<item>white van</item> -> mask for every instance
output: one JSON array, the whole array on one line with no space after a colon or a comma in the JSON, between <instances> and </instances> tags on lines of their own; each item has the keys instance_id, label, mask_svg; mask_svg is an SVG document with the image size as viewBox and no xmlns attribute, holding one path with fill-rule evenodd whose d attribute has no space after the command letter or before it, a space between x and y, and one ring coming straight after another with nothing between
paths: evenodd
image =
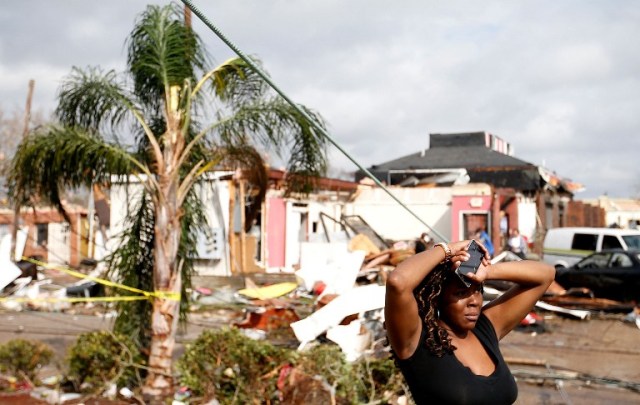
<instances>
[{"instance_id":1,"label":"white van","mask_svg":"<svg viewBox=\"0 0 640 405\"><path fill-rule=\"evenodd\" d=\"M563 267L569 267L584 257L591 253L605 249L640 249L640 231L623 229L607 228L569 227L567 228L554 228L547 231L543 244L543 261L558 268Z\"/></svg>"}]
</instances>

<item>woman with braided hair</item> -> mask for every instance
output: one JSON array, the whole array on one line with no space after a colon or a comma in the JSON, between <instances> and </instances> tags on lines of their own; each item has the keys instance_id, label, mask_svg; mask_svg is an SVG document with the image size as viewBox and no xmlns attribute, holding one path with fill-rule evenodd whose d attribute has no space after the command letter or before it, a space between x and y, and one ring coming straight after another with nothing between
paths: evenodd
<instances>
[{"instance_id":1,"label":"woman with braided hair","mask_svg":"<svg viewBox=\"0 0 640 405\"><path fill-rule=\"evenodd\" d=\"M404 375L416 404L506 404L516 402L517 386L500 352L498 342L520 322L544 293L555 276L554 268L541 262L531 261L506 262L490 265L487 249L479 243L484 256L477 272L466 277L457 274L455 270L470 257L467 248L471 241L461 241L448 244L441 243L402 262L388 277L386 291L385 320L388 338L398 366ZM487 280L502 280L514 283L513 287L499 297L483 306L483 283Z\"/></svg>"}]
</instances>

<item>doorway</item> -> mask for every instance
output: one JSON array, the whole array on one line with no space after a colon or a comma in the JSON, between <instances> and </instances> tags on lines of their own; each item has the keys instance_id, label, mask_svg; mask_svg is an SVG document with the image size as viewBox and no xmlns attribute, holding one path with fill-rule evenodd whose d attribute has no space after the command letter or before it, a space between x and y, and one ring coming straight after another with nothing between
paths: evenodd
<instances>
[{"instance_id":1,"label":"doorway","mask_svg":"<svg viewBox=\"0 0 640 405\"><path fill-rule=\"evenodd\" d=\"M462 212L462 218L461 225L462 229L460 231L459 240L470 239L474 237L474 233L478 230L482 228L491 236L491 229L489 219L489 213L485 212Z\"/></svg>"}]
</instances>

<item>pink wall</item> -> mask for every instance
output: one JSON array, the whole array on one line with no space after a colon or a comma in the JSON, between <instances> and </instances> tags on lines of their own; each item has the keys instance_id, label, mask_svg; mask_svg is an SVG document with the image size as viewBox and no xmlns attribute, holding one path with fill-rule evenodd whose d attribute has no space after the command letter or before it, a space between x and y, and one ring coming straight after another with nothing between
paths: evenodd
<instances>
[{"instance_id":1,"label":"pink wall","mask_svg":"<svg viewBox=\"0 0 640 405\"><path fill-rule=\"evenodd\" d=\"M281 267L285 265L285 248L286 244L285 240L286 218L286 203L284 199L280 198L268 198L267 203L267 208L266 223L267 221L266 232L267 250L266 254L268 267Z\"/></svg>"},{"instance_id":2,"label":"pink wall","mask_svg":"<svg viewBox=\"0 0 640 405\"><path fill-rule=\"evenodd\" d=\"M483 213L487 213L491 216L491 195L474 196L452 196L451 223L451 237L453 241L457 240L466 239L466 235L461 235L462 223L461 225L462 217L462 212L472 213L470 212Z\"/></svg>"}]
</instances>

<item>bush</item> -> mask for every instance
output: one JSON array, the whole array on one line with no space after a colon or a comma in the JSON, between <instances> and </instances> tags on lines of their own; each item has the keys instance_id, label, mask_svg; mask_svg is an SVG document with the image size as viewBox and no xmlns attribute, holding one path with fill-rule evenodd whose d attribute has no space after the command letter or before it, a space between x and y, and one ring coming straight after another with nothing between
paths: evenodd
<instances>
[{"instance_id":1,"label":"bush","mask_svg":"<svg viewBox=\"0 0 640 405\"><path fill-rule=\"evenodd\" d=\"M189 387L194 395L217 399L221 404L234 403L253 403L255 398L259 398L266 402L277 397L277 381L280 367L290 362L296 352L278 348L267 342L251 340L236 329L224 328L219 330L204 331L195 341L187 346L184 354L177 362L176 367L180 375L181 384Z\"/></svg>"},{"instance_id":2,"label":"bush","mask_svg":"<svg viewBox=\"0 0 640 405\"><path fill-rule=\"evenodd\" d=\"M251 340L236 329L225 328L220 330L204 331L194 342L187 346L185 352L176 364L181 384L189 388L195 397L202 397L206 400L215 399L222 404L241 403L278 403L283 400L298 403L334 403L338 404L391 403L405 393L402 376L389 356L377 359L363 358L353 363L348 363L339 347L329 343L319 344L302 353L289 349L278 348L267 342ZM282 391L278 390L277 384L279 376Z\"/></svg>"},{"instance_id":3,"label":"bush","mask_svg":"<svg viewBox=\"0 0 640 405\"><path fill-rule=\"evenodd\" d=\"M53 356L53 350L47 345L41 342L19 339L9 340L6 344L0 346L0 370L8 372L21 379L25 377L32 381L36 382L37 373L40 368L49 364Z\"/></svg>"},{"instance_id":4,"label":"bush","mask_svg":"<svg viewBox=\"0 0 640 405\"><path fill-rule=\"evenodd\" d=\"M94 331L80 335L70 350L67 358L69 367L68 379L79 391L97 391L113 382L120 386L139 386L141 382L137 367L142 361L139 351L128 337L105 331Z\"/></svg>"},{"instance_id":5,"label":"bush","mask_svg":"<svg viewBox=\"0 0 640 405\"><path fill-rule=\"evenodd\" d=\"M336 402L353 404L368 403L391 403L393 398L404 394L403 379L393 360L387 356L383 358L369 358L365 356L352 363L347 363L343 354L338 346L330 344L321 344L302 354L295 365L308 375L320 377L333 389Z\"/></svg>"},{"instance_id":6,"label":"bush","mask_svg":"<svg viewBox=\"0 0 640 405\"><path fill-rule=\"evenodd\" d=\"M331 387L336 398L349 400L357 397L353 372L350 364L346 362L345 356L339 347L333 344L319 344L306 351L302 352L299 359L296 363L296 367L303 371L306 375L320 377Z\"/></svg>"},{"instance_id":7,"label":"bush","mask_svg":"<svg viewBox=\"0 0 640 405\"><path fill-rule=\"evenodd\" d=\"M404 379L391 357L375 359L363 358L352 364L352 368L355 375L353 381L356 381L357 403L391 403L392 399L400 395L405 395Z\"/></svg>"}]
</instances>

